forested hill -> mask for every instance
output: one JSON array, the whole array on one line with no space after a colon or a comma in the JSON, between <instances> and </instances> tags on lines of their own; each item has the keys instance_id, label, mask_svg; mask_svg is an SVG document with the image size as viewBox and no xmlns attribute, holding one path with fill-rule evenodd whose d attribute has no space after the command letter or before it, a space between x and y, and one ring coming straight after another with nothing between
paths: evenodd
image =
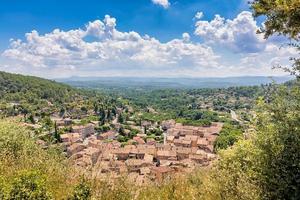
<instances>
[{"instance_id":1,"label":"forested hill","mask_svg":"<svg viewBox=\"0 0 300 200\"><path fill-rule=\"evenodd\" d=\"M15 102L25 101L30 102L34 101L36 99L41 99L46 100L52 103L57 102L63 102L72 100L76 96L83 93L83 91L73 88L68 85L45 79L31 76L26 76L17 74L13 74L4 72L0 72L0 100L4 101Z\"/></svg>"},{"instance_id":2,"label":"forested hill","mask_svg":"<svg viewBox=\"0 0 300 200\"><path fill-rule=\"evenodd\" d=\"M97 92L78 89L65 84L41 78L8 73L4 72L0 72L0 115L9 116L14 116L20 114L47 115L69 111L75 112L77 110L86 110L86 108L92 105L96 102L103 102L106 104L112 104L109 100Z\"/></svg>"}]
</instances>

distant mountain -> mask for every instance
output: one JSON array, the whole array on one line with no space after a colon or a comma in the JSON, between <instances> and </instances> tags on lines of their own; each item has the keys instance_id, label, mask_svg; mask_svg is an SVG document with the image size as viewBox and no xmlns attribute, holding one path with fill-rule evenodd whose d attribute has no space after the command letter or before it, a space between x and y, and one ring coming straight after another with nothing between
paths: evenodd
<instances>
[{"instance_id":1,"label":"distant mountain","mask_svg":"<svg viewBox=\"0 0 300 200\"><path fill-rule=\"evenodd\" d=\"M57 79L57 81L69 84L76 87L93 88L132 88L224 88L238 86L252 86L264 84L272 83L273 81L277 83L283 83L287 81L292 80L293 77L289 76L265 77L267 76L245 76L241 77L209 78L157 78L125 77L74 77L63 79Z\"/></svg>"}]
</instances>

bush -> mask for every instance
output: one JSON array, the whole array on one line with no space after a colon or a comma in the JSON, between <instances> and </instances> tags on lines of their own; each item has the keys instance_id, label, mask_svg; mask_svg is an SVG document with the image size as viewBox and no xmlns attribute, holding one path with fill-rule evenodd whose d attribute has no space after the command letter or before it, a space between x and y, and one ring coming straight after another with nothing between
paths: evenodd
<instances>
[{"instance_id":1,"label":"bush","mask_svg":"<svg viewBox=\"0 0 300 200\"><path fill-rule=\"evenodd\" d=\"M79 184L75 186L73 196L69 199L72 200L87 200L91 199L91 197L92 193L90 185L86 180L82 178Z\"/></svg>"},{"instance_id":2,"label":"bush","mask_svg":"<svg viewBox=\"0 0 300 200\"><path fill-rule=\"evenodd\" d=\"M35 199L45 200L52 199L50 194L46 187L45 181L45 177L41 176L38 172L34 171L26 171L21 174L15 178L12 184L12 188L9 194L9 199L24 200L37 200Z\"/></svg>"},{"instance_id":3,"label":"bush","mask_svg":"<svg viewBox=\"0 0 300 200\"><path fill-rule=\"evenodd\" d=\"M44 150L36 144L33 138L31 138L32 132L21 126L13 122L9 122L5 120L0 121L0 176L4 181L6 187L1 187L1 180L0 183L0 188L8 193L17 197L23 196L27 194L31 187L34 189L32 195L39 195L41 191L46 191L55 199L62 199L67 197L72 190L72 181L76 181L76 176L75 179L71 167L62 155L61 149L55 148L51 148ZM25 194L18 192L19 189L25 190ZM11 193L9 188L15 189ZM49 196L50 195L46 195L45 198Z\"/></svg>"}]
</instances>

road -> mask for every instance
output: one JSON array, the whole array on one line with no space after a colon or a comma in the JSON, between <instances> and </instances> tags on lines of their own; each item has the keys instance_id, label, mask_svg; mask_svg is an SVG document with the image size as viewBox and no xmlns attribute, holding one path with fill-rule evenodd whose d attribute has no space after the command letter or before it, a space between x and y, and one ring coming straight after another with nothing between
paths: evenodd
<instances>
[{"instance_id":1,"label":"road","mask_svg":"<svg viewBox=\"0 0 300 200\"><path fill-rule=\"evenodd\" d=\"M238 122L240 122L240 120L239 120L237 115L235 111L231 110L230 109L231 117L232 119Z\"/></svg>"}]
</instances>

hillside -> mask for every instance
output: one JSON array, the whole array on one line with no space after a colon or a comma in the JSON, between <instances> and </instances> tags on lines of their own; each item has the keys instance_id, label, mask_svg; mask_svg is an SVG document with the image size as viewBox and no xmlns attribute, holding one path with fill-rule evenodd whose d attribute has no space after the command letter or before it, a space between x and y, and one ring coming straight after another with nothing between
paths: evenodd
<instances>
[{"instance_id":1,"label":"hillside","mask_svg":"<svg viewBox=\"0 0 300 200\"><path fill-rule=\"evenodd\" d=\"M58 83L54 81L36 77L0 72L0 110L1 115L8 116L25 115L39 116L60 115L62 116L67 113L69 117L75 115L86 114L87 109L92 109L95 102L107 105L111 105L110 98L104 96L97 92L98 93L92 91L77 89L62 83Z\"/></svg>"},{"instance_id":2,"label":"hillside","mask_svg":"<svg viewBox=\"0 0 300 200\"><path fill-rule=\"evenodd\" d=\"M69 86L68 85L49 80L31 76L26 76L17 74L13 74L4 72L0 72L0 99L2 100L19 102L22 101L28 101L35 99L47 100L51 102L62 102L69 101L77 95L82 93L82 92Z\"/></svg>"}]
</instances>

